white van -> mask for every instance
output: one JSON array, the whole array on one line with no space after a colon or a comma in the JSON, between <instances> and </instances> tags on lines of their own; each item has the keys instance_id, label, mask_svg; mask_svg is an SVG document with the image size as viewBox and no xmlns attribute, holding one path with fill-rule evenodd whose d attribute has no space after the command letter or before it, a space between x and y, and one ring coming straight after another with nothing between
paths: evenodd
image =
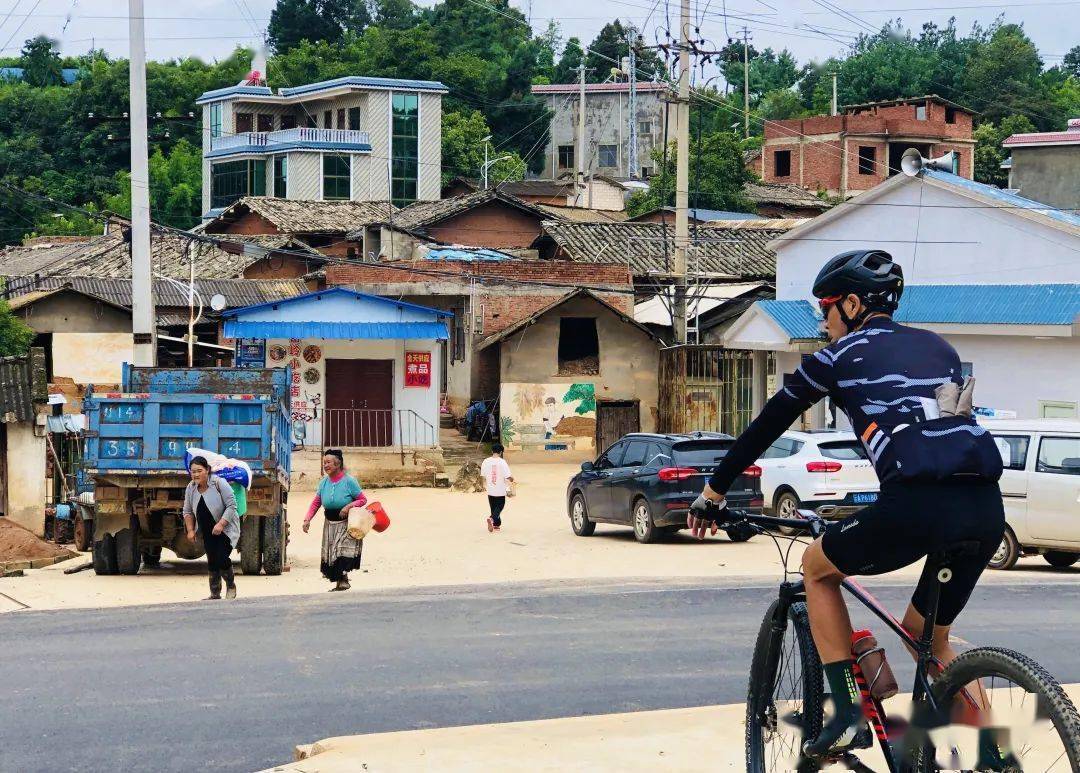
<instances>
[{"instance_id":1,"label":"white van","mask_svg":"<svg viewBox=\"0 0 1080 773\"><path fill-rule=\"evenodd\" d=\"M1002 455L1004 470L1000 483L1005 506L1007 529L1000 548L989 563L991 569L1010 569L1022 555L1041 555L1054 567L1068 567L1080 560L1080 421L1064 419L988 419L978 422L990 430Z\"/></svg>"}]
</instances>

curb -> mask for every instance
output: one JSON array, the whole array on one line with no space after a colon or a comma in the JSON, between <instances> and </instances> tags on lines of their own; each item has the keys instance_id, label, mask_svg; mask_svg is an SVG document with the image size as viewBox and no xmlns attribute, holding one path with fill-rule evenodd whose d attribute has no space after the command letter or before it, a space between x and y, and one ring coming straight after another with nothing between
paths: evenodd
<instances>
[{"instance_id":1,"label":"curb","mask_svg":"<svg viewBox=\"0 0 1080 773\"><path fill-rule=\"evenodd\" d=\"M4 574L11 571L45 568L46 567L77 557L78 554L67 550L66 553L56 557L4 562L0 562L0 574Z\"/></svg>"}]
</instances>

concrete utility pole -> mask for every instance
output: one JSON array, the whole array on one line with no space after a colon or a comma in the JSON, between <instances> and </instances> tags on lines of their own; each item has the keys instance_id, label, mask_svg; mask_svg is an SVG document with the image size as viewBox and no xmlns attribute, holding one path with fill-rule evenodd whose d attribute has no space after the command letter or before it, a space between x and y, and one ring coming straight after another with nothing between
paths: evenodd
<instances>
[{"instance_id":1,"label":"concrete utility pole","mask_svg":"<svg viewBox=\"0 0 1080 773\"><path fill-rule=\"evenodd\" d=\"M583 53L582 60L578 68L579 78L579 109L577 133L577 139L575 187L575 206L582 206L582 193L585 182L585 112L586 108L585 93L585 78L586 72L585 59L588 53L586 49Z\"/></svg>"},{"instance_id":2,"label":"concrete utility pole","mask_svg":"<svg viewBox=\"0 0 1080 773\"><path fill-rule=\"evenodd\" d=\"M132 317L134 346L133 365L154 366L156 362L155 320L150 245L150 223L145 46L143 0L129 0L130 89L130 175L132 216L130 249L132 270Z\"/></svg>"},{"instance_id":3,"label":"concrete utility pole","mask_svg":"<svg viewBox=\"0 0 1080 773\"><path fill-rule=\"evenodd\" d=\"M748 139L750 135L749 124L749 65L748 50L749 30L744 26L742 30L743 34L744 50L744 55L743 59L744 67L744 138Z\"/></svg>"},{"instance_id":4,"label":"concrete utility pole","mask_svg":"<svg viewBox=\"0 0 1080 773\"><path fill-rule=\"evenodd\" d=\"M689 173L689 124L691 28L690 13L690 0L681 0L679 60L679 78L677 108L676 176L674 266L673 330L676 344L687 344L687 257L689 242L688 203Z\"/></svg>"},{"instance_id":5,"label":"concrete utility pole","mask_svg":"<svg viewBox=\"0 0 1080 773\"><path fill-rule=\"evenodd\" d=\"M838 74L835 70L831 73L832 85L831 112L832 117L838 115L837 89L837 80Z\"/></svg>"},{"instance_id":6,"label":"concrete utility pole","mask_svg":"<svg viewBox=\"0 0 1080 773\"><path fill-rule=\"evenodd\" d=\"M638 129L636 92L637 88L636 69L636 42L632 37L629 41L629 63L628 68L629 90L628 101L629 123L629 146L627 178L636 179L640 172L638 153Z\"/></svg>"}]
</instances>

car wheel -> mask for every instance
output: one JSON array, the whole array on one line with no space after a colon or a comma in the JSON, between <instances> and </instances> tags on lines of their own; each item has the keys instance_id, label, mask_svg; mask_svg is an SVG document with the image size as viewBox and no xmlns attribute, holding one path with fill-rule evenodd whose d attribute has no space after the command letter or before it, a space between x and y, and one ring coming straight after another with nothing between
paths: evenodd
<instances>
[{"instance_id":1,"label":"car wheel","mask_svg":"<svg viewBox=\"0 0 1080 773\"><path fill-rule=\"evenodd\" d=\"M799 499L795 493L790 491L783 491L776 498L774 505L774 512L776 517L793 519L800 518L798 511L800 503ZM792 536L801 532L798 530L782 526L777 528L780 533L786 536Z\"/></svg>"},{"instance_id":2,"label":"car wheel","mask_svg":"<svg viewBox=\"0 0 1080 773\"><path fill-rule=\"evenodd\" d=\"M655 542L659 535L659 531L652 519L651 508L647 500L642 497L633 502L631 514L634 536L637 541L643 544Z\"/></svg>"},{"instance_id":3,"label":"car wheel","mask_svg":"<svg viewBox=\"0 0 1080 773\"><path fill-rule=\"evenodd\" d=\"M579 493L573 496L570 507L570 517L573 532L578 536L584 537L591 536L595 530L596 524L588 518L586 504L583 496Z\"/></svg>"},{"instance_id":4,"label":"car wheel","mask_svg":"<svg viewBox=\"0 0 1080 773\"><path fill-rule=\"evenodd\" d=\"M1047 551L1043 556L1047 563L1056 568L1063 568L1073 566L1080 558L1080 554L1062 551Z\"/></svg>"},{"instance_id":5,"label":"car wheel","mask_svg":"<svg viewBox=\"0 0 1080 773\"><path fill-rule=\"evenodd\" d=\"M1016 563L1020 555L1020 547L1015 535L1010 527L1006 526L1001 543L993 555L988 563L988 568L999 570L1007 570L1012 568Z\"/></svg>"}]
</instances>

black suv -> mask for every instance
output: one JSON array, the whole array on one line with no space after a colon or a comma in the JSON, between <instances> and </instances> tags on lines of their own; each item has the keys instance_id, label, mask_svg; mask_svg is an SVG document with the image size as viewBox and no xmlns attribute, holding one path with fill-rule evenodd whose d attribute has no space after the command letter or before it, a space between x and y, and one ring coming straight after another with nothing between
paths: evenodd
<instances>
[{"instance_id":1,"label":"black suv","mask_svg":"<svg viewBox=\"0 0 1080 773\"><path fill-rule=\"evenodd\" d=\"M593 534L597 522L632 526L635 538L641 543L650 543L685 528L689 506L701 491L717 464L734 442L734 437L722 433L696 432L684 434L633 433L624 436L593 461L583 463L580 472L571 479L567 492L568 512L574 533L581 537ZM760 511L763 504L760 482L761 469L752 465L737 479L727 494L730 505L735 508ZM727 530L732 541L746 541L752 534L744 522Z\"/></svg>"}]
</instances>

